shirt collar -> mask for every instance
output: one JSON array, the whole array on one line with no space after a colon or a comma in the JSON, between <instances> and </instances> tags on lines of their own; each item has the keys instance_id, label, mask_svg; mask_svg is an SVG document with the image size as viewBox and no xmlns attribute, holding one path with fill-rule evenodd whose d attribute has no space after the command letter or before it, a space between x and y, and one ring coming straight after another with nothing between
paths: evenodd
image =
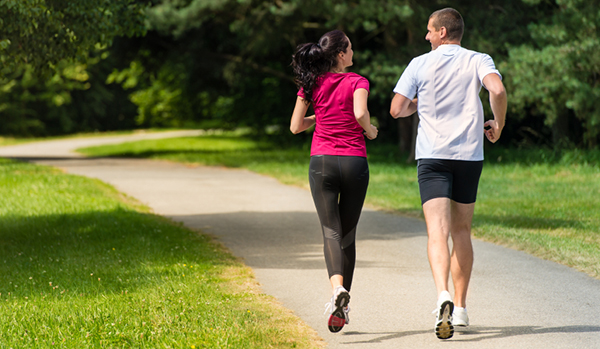
<instances>
[{"instance_id":1,"label":"shirt collar","mask_svg":"<svg viewBox=\"0 0 600 349\"><path fill-rule=\"evenodd\" d=\"M439 45L436 50L440 50L441 49L443 51L450 50L454 50L461 47L460 45L454 44L441 44L443 45Z\"/></svg>"},{"instance_id":2,"label":"shirt collar","mask_svg":"<svg viewBox=\"0 0 600 349\"><path fill-rule=\"evenodd\" d=\"M452 44L444 44L439 46L438 47L438 48L431 52L436 52L439 54L451 56L455 54L461 47L460 45Z\"/></svg>"}]
</instances>

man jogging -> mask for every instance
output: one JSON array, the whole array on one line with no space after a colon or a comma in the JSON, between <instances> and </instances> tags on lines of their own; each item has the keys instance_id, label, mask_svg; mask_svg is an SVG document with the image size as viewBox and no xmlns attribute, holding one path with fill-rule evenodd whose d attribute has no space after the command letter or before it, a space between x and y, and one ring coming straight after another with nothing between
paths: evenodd
<instances>
[{"instance_id":1,"label":"man jogging","mask_svg":"<svg viewBox=\"0 0 600 349\"><path fill-rule=\"evenodd\" d=\"M417 111L420 120L417 137L416 156L418 163L418 178L422 205L428 232L428 256L438 296L435 329L437 337L441 339L451 338L454 332L454 326L467 326L469 322L466 310L466 297L473 264L473 252L470 233L479 179L482 170L484 134L493 144L498 140L504 127L507 104L506 92L501 80L501 76L489 55L461 48L460 44L464 29L464 22L459 12L450 7L432 13L428 22L426 39L431 43L432 51L413 59L400 78L395 88L390 113L395 118L408 116ZM483 85L487 89L494 118L484 122L484 115L479 93ZM448 279L451 272L454 286L454 298L448 293ZM450 252L448 238L452 238L453 246Z\"/></svg>"}]
</instances>

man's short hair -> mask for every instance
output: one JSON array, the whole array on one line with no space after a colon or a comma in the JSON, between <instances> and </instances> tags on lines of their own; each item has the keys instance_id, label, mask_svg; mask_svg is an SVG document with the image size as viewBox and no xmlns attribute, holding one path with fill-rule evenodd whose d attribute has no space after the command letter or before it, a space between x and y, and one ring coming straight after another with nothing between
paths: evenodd
<instances>
[{"instance_id":1,"label":"man's short hair","mask_svg":"<svg viewBox=\"0 0 600 349\"><path fill-rule=\"evenodd\" d=\"M445 27L446 29L448 40L455 41L461 41L464 31L464 22L462 17L458 11L452 8L443 8L445 9L438 10L432 13L429 18L433 20L432 25L437 32L441 27Z\"/></svg>"}]
</instances>

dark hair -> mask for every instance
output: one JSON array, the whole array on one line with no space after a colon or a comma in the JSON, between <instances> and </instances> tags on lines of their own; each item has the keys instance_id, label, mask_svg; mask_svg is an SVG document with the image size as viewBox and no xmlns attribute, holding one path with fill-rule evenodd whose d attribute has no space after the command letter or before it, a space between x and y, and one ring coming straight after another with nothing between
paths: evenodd
<instances>
[{"instance_id":1,"label":"dark hair","mask_svg":"<svg viewBox=\"0 0 600 349\"><path fill-rule=\"evenodd\" d=\"M463 19L459 12L452 8L445 8L440 10L439 10L432 13L429 18L432 19L433 17L432 26L438 31L442 27L446 27L447 35L448 39L452 41L461 41L464 31L464 24Z\"/></svg>"},{"instance_id":2,"label":"dark hair","mask_svg":"<svg viewBox=\"0 0 600 349\"><path fill-rule=\"evenodd\" d=\"M296 52L292 57L292 65L295 76L295 82L299 89L303 88L306 103L312 102L312 94L318 78L337 64L337 55L341 52L346 52L349 45L349 41L345 33L339 30L334 30L325 34L320 38L318 43L308 43L302 44L297 47Z\"/></svg>"}]
</instances>

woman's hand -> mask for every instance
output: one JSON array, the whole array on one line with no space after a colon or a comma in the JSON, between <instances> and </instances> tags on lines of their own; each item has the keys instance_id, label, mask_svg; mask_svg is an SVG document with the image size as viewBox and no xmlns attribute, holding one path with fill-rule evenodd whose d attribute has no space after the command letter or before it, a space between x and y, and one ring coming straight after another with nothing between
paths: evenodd
<instances>
[{"instance_id":1,"label":"woman's hand","mask_svg":"<svg viewBox=\"0 0 600 349\"><path fill-rule=\"evenodd\" d=\"M369 130L365 131L364 134L369 140L374 140L376 137L377 139L378 132L378 128L371 124Z\"/></svg>"}]
</instances>

